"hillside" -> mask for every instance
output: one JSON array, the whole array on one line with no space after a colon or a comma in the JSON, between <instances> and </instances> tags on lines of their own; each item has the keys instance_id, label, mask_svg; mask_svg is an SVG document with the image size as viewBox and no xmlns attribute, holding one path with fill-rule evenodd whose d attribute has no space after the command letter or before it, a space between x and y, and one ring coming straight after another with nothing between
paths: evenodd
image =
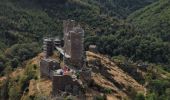
<instances>
[{"instance_id":1,"label":"hillside","mask_svg":"<svg viewBox=\"0 0 170 100\"><path fill-rule=\"evenodd\" d=\"M155 57L159 57L158 56L160 57L154 60L157 62L161 62L160 61L164 63L169 64L169 61L170 57L169 53L168 53L165 55L164 55L166 51L167 52L170 52L170 46L169 48L170 40L170 32L169 28L170 24L170 4L169 0L160 0L146 7L135 12L129 16L127 20L131 23L144 39L151 39L149 40L153 42L150 44L148 44L146 41L145 44L151 45L147 50L142 52L148 52L148 50L150 47L150 49L154 47L151 47L155 45L155 49L153 52L149 52L151 53L156 52L152 55ZM165 56L162 58L161 56L162 55ZM153 57L152 61L154 59Z\"/></svg>"},{"instance_id":2,"label":"hillside","mask_svg":"<svg viewBox=\"0 0 170 100\"><path fill-rule=\"evenodd\" d=\"M88 60L97 61L97 65L91 64L92 69L93 67L94 83L92 89L89 89L89 95L95 96L106 93L108 98L114 99L127 98L133 98L145 100L169 100L170 98L170 56L170 32L169 27L170 23L170 2L167 0L95 0L0 0L0 77L0 96L7 98L26 99L30 98L41 99L42 94L48 97L51 85L51 81L47 80L39 80L38 73L39 68L37 65L41 55L37 55L42 51L42 41L43 37L49 36L53 37L57 36L62 37L63 33L63 29L62 24L63 20L70 19L76 20L82 26L85 31L85 49L88 50L88 46L92 44L97 45L98 54L88 53ZM138 93L140 91L145 94ZM47 89L43 90L45 86ZM128 16L127 20L124 19Z\"/></svg>"},{"instance_id":3,"label":"hillside","mask_svg":"<svg viewBox=\"0 0 170 100\"><path fill-rule=\"evenodd\" d=\"M128 20L134 24L143 34L149 34L158 38L160 38L164 41L168 41L169 43L170 39L170 28L169 30L170 22L170 1L168 0L159 0L159 1L152 4L136 12L129 16Z\"/></svg>"},{"instance_id":4,"label":"hillside","mask_svg":"<svg viewBox=\"0 0 170 100\"><path fill-rule=\"evenodd\" d=\"M92 98L97 97L101 98L103 96L100 94L105 94L107 100L115 100L128 99L128 100L136 98L135 100L142 97L143 99L143 93L146 97L147 98L144 100L151 100L148 98L159 98L161 97L157 97L154 93L150 92L153 88L156 93L158 87L161 89L157 91L161 93L165 90L167 91L165 95L168 95L168 90L169 84L167 79L169 78L170 74L170 73L163 71L165 72L160 72L160 70L159 70L155 73L154 74L154 70L147 71L143 73L143 71L144 70L139 69L135 72L131 69L134 75L129 74L128 70L126 70L119 65L118 63L111 60L107 57L107 56L90 52L86 52L87 56L87 60L89 63L89 65L92 69L92 78L93 82L87 90L87 100L91 100ZM40 78L39 67L39 62L41 58L42 60L43 54L44 53L40 53L39 55L25 62L25 63L22 68L18 68L14 71L10 72L8 76L0 77L0 93L1 93L0 97L3 98L14 98L19 100L20 98L24 100L35 99L43 99L47 100L51 99L50 95L51 91L51 80L44 78ZM142 80L149 84L147 84L143 85L136 80L134 79L135 75L140 75L136 73L142 73L141 72L144 74L141 76L147 78ZM147 80L152 77L154 77L158 79L161 79L161 81L157 80ZM57 59L58 55L55 55L51 57L53 57ZM164 76L164 80L160 78Z\"/></svg>"},{"instance_id":5,"label":"hillside","mask_svg":"<svg viewBox=\"0 0 170 100\"><path fill-rule=\"evenodd\" d=\"M91 100L92 99L96 96L98 96L102 93L106 94L106 96L108 100L112 100L113 99L118 100L122 98L132 98L132 95L134 95L137 93L145 93L146 91L145 87L140 84L130 76L122 70L113 62L106 57L102 55L96 54L91 52L87 52L87 58L90 65L93 69L92 76L92 80L94 80L94 82L88 90L87 88L87 100ZM11 82L7 85L13 84L13 86L9 87L8 88L9 93L9 98L20 98L24 100L26 100L30 98L35 99L50 98L51 89L52 87L51 80L43 78L40 78L39 73L39 65L38 65L40 60L43 56L42 52L41 54L40 54L36 57L27 61L27 62L24 69L23 68L19 68L15 71L10 74L8 80ZM98 60L101 61L102 66L91 63L89 62L94 62ZM4 83L7 79L6 77L2 77L0 81L0 83ZM28 78L32 76L32 79ZM21 93L20 95L18 94L17 96L17 93ZM21 82L25 82L28 84L23 83ZM14 93L14 89L16 90ZM0 88L2 88L1 85ZM98 68L100 69L95 69Z\"/></svg>"},{"instance_id":6,"label":"hillside","mask_svg":"<svg viewBox=\"0 0 170 100\"><path fill-rule=\"evenodd\" d=\"M155 58L157 58L156 64L157 63L161 61L162 65L163 64L161 68L158 69L162 71L163 71L162 69L166 70L164 71L168 71L170 67L169 68L170 61L169 63L170 57L169 53L168 53L165 55L164 56L165 52L170 52L170 29L169 31L170 23L170 1L168 0L160 0L146 7L135 12L128 17L127 21L131 23L142 37L147 39L150 40L150 43L146 42L143 42L143 45L150 45L149 48L143 48L139 49L145 53L143 54L149 53L147 54L151 54L155 57L152 60ZM160 98L161 96L166 100L167 97L162 95L164 94L162 90L162 92L155 92L157 91L156 88L160 88L156 86L156 87L153 92L159 93L157 94L157 98ZM160 84L165 84L160 82L166 82L161 79L157 80L153 79L153 80L157 85ZM152 48L153 52L148 53ZM150 57L149 56L150 55L146 56L146 54L144 58ZM170 82L170 80L167 80L167 82ZM152 47L156 46L155 47L155 48ZM165 57L166 59L166 60L164 59ZM150 59L152 58L148 58Z\"/></svg>"},{"instance_id":7,"label":"hillside","mask_svg":"<svg viewBox=\"0 0 170 100\"><path fill-rule=\"evenodd\" d=\"M132 3L132 0L126 1L126 5L120 5L125 0L119 1L102 1L94 0L96 1L78 0L21 0L1 0L0 5L0 36L1 34L0 41L0 58L1 62L0 67L2 76L6 72L2 72L6 67L6 66L14 68L19 65L24 61L34 56L39 52L41 48L40 44L42 43L42 38L46 36L62 36L62 24L63 20L68 19L73 19L82 24L85 29L87 36L97 34L102 35L115 34L117 30L121 29L123 25L123 27L128 27L124 21L119 17L127 16L126 12L127 13L133 12L135 10L146 5L151 1L141 1L137 0L137 1ZM113 15L107 14L109 12L115 13ZM13 51L14 53L17 49L17 53L13 55ZM34 53L30 55L31 51ZM130 8L129 7L133 7L133 10ZM31 47L37 47L32 49Z\"/></svg>"},{"instance_id":8,"label":"hillside","mask_svg":"<svg viewBox=\"0 0 170 100\"><path fill-rule=\"evenodd\" d=\"M96 65L92 63L89 64L92 66L93 66L93 78L96 84L97 84L102 87L107 88L109 88L114 92L111 94L107 96L112 96L120 99L123 98L133 98L132 94L133 95L134 95L136 91L136 93L140 93L144 94L146 92L146 88L140 84L130 76L112 61L108 58L102 55L96 54L91 52L87 52L87 58L88 62L94 62L99 61L98 65Z\"/></svg>"},{"instance_id":9,"label":"hillside","mask_svg":"<svg viewBox=\"0 0 170 100\"><path fill-rule=\"evenodd\" d=\"M107 14L114 17L121 18L125 18L130 14L139 9L145 7L145 6L150 4L155 1L157 0L92 0L94 1L90 0L79 0L81 1L88 2L90 4L94 5L99 8L100 8L100 12L103 14Z\"/></svg>"}]
</instances>

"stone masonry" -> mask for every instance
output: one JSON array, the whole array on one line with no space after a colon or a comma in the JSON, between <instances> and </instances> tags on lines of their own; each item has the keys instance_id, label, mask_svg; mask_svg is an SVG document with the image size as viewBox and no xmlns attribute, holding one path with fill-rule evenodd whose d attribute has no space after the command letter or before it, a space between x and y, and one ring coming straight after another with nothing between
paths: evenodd
<instances>
[{"instance_id":1,"label":"stone masonry","mask_svg":"<svg viewBox=\"0 0 170 100\"><path fill-rule=\"evenodd\" d=\"M81 67L83 66L83 62L84 48L84 31L78 24L76 27L75 21L71 20L66 20L68 21L64 21L64 50L66 54L70 55L71 59L70 57L70 63L76 67Z\"/></svg>"},{"instance_id":2,"label":"stone masonry","mask_svg":"<svg viewBox=\"0 0 170 100\"><path fill-rule=\"evenodd\" d=\"M66 92L76 96L81 94L83 92L82 89L82 88L84 84L88 84L89 81L90 83L91 75L91 69L89 69L84 66L85 63L84 58L85 60L84 41L84 30L79 26L81 25L76 25L75 21L71 20L64 21L64 25L63 23L64 28L63 33L64 31L64 42L57 38L56 39L46 38L44 40L44 44L43 48L44 50L45 56L40 62L40 72L41 76L45 76L50 78L51 80L52 78L52 95L55 96L60 92ZM64 66L60 66L60 63L55 60L50 58L53 54L54 48L56 48L59 52L61 56L62 54L64 59ZM66 61L68 61L68 64L66 63L65 62ZM61 45L64 44L64 47ZM72 65L73 67L69 66Z\"/></svg>"},{"instance_id":3,"label":"stone masonry","mask_svg":"<svg viewBox=\"0 0 170 100\"><path fill-rule=\"evenodd\" d=\"M53 73L53 69L54 70L60 69L60 65L56 60L50 59L45 59L47 58L43 59L40 61L40 71L41 77L45 76L51 78L52 78Z\"/></svg>"}]
</instances>

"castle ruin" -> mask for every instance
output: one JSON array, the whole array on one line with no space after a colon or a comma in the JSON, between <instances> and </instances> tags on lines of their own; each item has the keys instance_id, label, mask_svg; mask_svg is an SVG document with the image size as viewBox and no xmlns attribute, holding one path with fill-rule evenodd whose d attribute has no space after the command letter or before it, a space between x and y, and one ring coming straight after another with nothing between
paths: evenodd
<instances>
[{"instance_id":1,"label":"castle ruin","mask_svg":"<svg viewBox=\"0 0 170 100\"><path fill-rule=\"evenodd\" d=\"M73 95L80 95L83 91L82 92L83 85L86 85L91 79L91 69L87 68L85 62L84 40L84 30L79 26L81 25L76 25L76 24L74 20L66 20L68 21L64 21L63 25L64 27L63 31L64 35L63 39L64 41L64 46L62 46L62 41L57 38L56 39L46 38L44 40L44 50L45 56L40 62L40 73L42 77L44 76L49 77L52 81L52 95L56 95L60 92L67 92L72 94ZM52 56L54 49L55 48L62 56L64 65L62 65L54 59L50 58L50 56Z\"/></svg>"}]
</instances>

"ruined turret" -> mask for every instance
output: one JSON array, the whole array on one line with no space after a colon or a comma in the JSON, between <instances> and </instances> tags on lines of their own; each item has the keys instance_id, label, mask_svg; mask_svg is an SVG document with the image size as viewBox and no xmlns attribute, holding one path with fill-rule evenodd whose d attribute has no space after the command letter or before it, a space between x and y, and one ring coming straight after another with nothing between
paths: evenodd
<instances>
[{"instance_id":1,"label":"ruined turret","mask_svg":"<svg viewBox=\"0 0 170 100\"><path fill-rule=\"evenodd\" d=\"M44 38L43 42L44 40L43 44L43 48L46 59L47 58L53 55L54 45L54 43L52 39L50 38Z\"/></svg>"}]
</instances>

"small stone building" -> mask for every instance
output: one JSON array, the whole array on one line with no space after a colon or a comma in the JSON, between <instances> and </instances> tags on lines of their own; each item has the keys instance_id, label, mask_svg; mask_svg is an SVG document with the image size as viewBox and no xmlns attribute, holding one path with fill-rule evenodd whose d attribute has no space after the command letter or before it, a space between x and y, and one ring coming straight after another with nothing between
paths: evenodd
<instances>
[{"instance_id":1,"label":"small stone building","mask_svg":"<svg viewBox=\"0 0 170 100\"><path fill-rule=\"evenodd\" d=\"M56 60L44 58L44 60L43 58L40 62L40 71L41 77L45 76L51 78L52 78L53 73L53 69L54 70L60 69L60 65Z\"/></svg>"}]
</instances>

